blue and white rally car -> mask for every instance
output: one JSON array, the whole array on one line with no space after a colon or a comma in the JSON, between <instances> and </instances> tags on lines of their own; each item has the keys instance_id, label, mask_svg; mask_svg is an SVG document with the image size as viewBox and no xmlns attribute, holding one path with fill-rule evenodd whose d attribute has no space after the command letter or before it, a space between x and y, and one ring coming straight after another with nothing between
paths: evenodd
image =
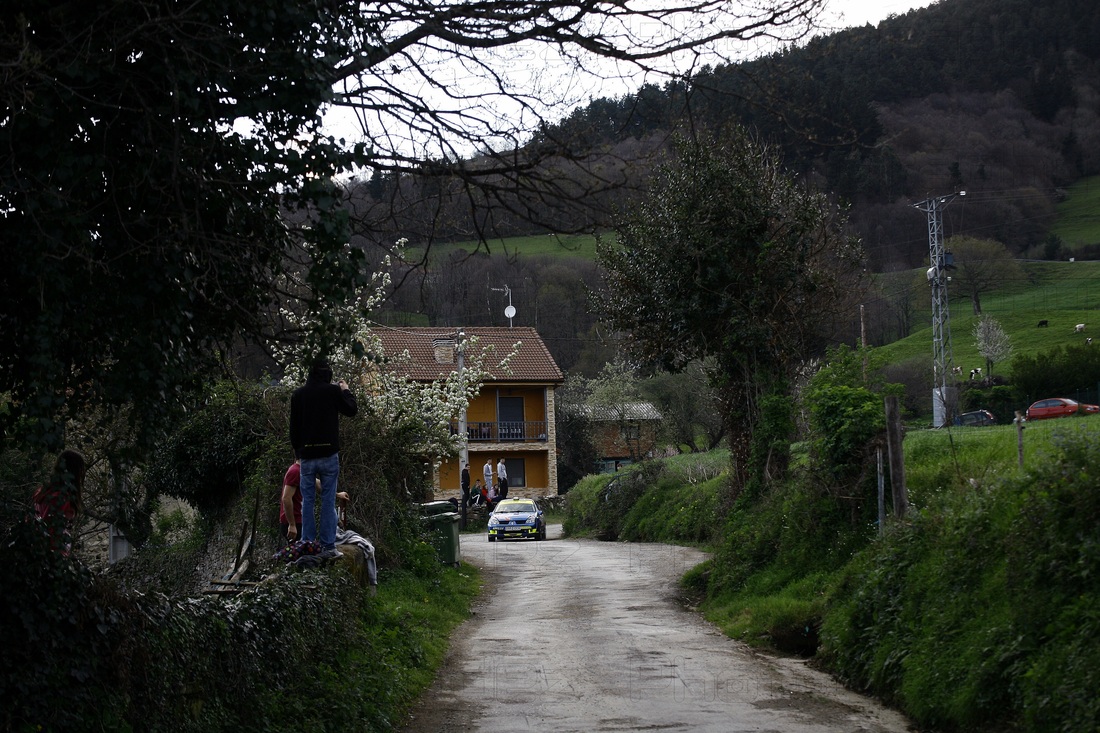
<instances>
[{"instance_id":1,"label":"blue and white rally car","mask_svg":"<svg viewBox=\"0 0 1100 733\"><path fill-rule=\"evenodd\" d=\"M492 542L499 538L526 538L538 540L546 540L546 525L542 510L533 499L506 499L499 502L490 515L488 521L488 541Z\"/></svg>"}]
</instances>

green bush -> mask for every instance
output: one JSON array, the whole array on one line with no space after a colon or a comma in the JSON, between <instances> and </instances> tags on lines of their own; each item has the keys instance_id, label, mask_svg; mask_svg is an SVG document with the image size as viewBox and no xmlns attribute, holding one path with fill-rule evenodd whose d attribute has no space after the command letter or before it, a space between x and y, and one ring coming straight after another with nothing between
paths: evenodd
<instances>
[{"instance_id":1,"label":"green bush","mask_svg":"<svg viewBox=\"0 0 1100 733\"><path fill-rule=\"evenodd\" d=\"M1016 390L1027 402L1053 396L1071 396L1066 392L1080 389L1095 390L1100 382L1100 350L1084 344L1057 347L1043 353L1032 355L1020 355L1013 359L1011 366L1012 383Z\"/></svg>"},{"instance_id":2,"label":"green bush","mask_svg":"<svg viewBox=\"0 0 1100 733\"><path fill-rule=\"evenodd\" d=\"M823 659L849 683L892 700L922 724L958 729L1021 722L1025 731L1094 731L1100 723L1100 705L1094 692L1100 688L1100 613L1100 494L1096 490L1100 467L1100 439L1094 434L1080 432L1054 439L1054 448L1038 470L979 490L943 492L929 506L863 553L849 568L833 594L823 628Z\"/></svg>"},{"instance_id":3,"label":"green bush","mask_svg":"<svg viewBox=\"0 0 1100 733\"><path fill-rule=\"evenodd\" d=\"M573 487L567 495L566 517L563 521L563 533L567 536L581 534L592 535L601 540L612 541L619 539L628 512L642 495L647 487L637 468L615 474L587 477Z\"/></svg>"},{"instance_id":4,"label":"green bush","mask_svg":"<svg viewBox=\"0 0 1100 733\"><path fill-rule=\"evenodd\" d=\"M850 480L859 474L867 464L868 449L885 428L883 399L866 388L840 386L818 388L807 398L810 406L811 440L811 454L815 456L814 463L818 470L825 471L831 478L841 481Z\"/></svg>"},{"instance_id":5,"label":"green bush","mask_svg":"<svg viewBox=\"0 0 1100 733\"><path fill-rule=\"evenodd\" d=\"M446 648L448 631L465 617L477 584L474 570L443 570L415 511L431 479L408 426L385 423L365 410L354 420L342 421L341 487L352 493L349 524L376 544L380 581L377 596L371 596L340 566L302 572L273 563L281 479L292 457L286 438L288 390L219 384L205 405L167 438L150 478L152 488L196 503L199 512L192 523L167 515L128 559L104 573L92 573L76 559L59 555L24 509L35 479L24 461L11 460L2 478L5 495L21 496L0 549L0 582L6 591L0 605L0 643L10 663L0 675L0 727L4 730L124 731L297 730L392 730L411 701L426 687ZM231 556L243 521L255 531L249 580L262 581L234 598L200 593Z\"/></svg>"},{"instance_id":6,"label":"green bush","mask_svg":"<svg viewBox=\"0 0 1100 733\"><path fill-rule=\"evenodd\" d=\"M469 566L460 572L443 568L429 543L414 544L403 570L382 570L378 596L369 596L341 566L301 572L288 566L274 578L233 597L210 595L172 601L161 595L124 596L103 576L92 575L77 562L52 550L33 522L13 529L12 541L0 547L6 592L0 606L0 639L9 662L0 673L0 691L7 702L0 713L3 730L96 731L108 730L181 731L389 730L429 682L444 653L449 630L466 617L471 598L477 591L476 575Z\"/></svg>"},{"instance_id":7,"label":"green bush","mask_svg":"<svg viewBox=\"0 0 1100 733\"><path fill-rule=\"evenodd\" d=\"M192 414L173 431L157 452L146 476L146 484L154 495L166 495L182 499L204 513L216 513L228 505L236 498L261 451L261 440L266 412L260 391L231 383L221 383L212 389L206 405Z\"/></svg>"},{"instance_id":8,"label":"green bush","mask_svg":"<svg viewBox=\"0 0 1100 733\"><path fill-rule=\"evenodd\" d=\"M0 670L0 697L6 701L0 708L0 727L4 730L56 730L77 731L101 729L98 724L107 721L118 723L122 702L114 692L126 671L117 663L129 641L119 611L104 603L96 577L72 557L61 555L40 521L23 518L10 527L0 547L0 581L4 589L0 603L0 646L4 651L5 663ZM98 710L95 724L85 720L88 710Z\"/></svg>"},{"instance_id":9,"label":"green bush","mask_svg":"<svg viewBox=\"0 0 1100 733\"><path fill-rule=\"evenodd\" d=\"M813 473L800 472L783 485L750 502L738 501L726 520L721 543L710 565L703 609L706 617L730 635L754 643L770 644L799 654L812 654L817 642L817 633L833 579L851 559L853 553L865 546L874 532L874 503L868 498L861 503L841 502L813 481Z\"/></svg>"},{"instance_id":10,"label":"green bush","mask_svg":"<svg viewBox=\"0 0 1100 733\"><path fill-rule=\"evenodd\" d=\"M690 454L671 460L644 461L618 473L589 476L574 486L567 495L563 532L567 536L590 535L602 540L622 540L664 542L710 543L714 541L721 526L718 509L719 493L724 481L712 454ZM728 453L720 452L728 461Z\"/></svg>"},{"instance_id":11,"label":"green bush","mask_svg":"<svg viewBox=\"0 0 1100 733\"><path fill-rule=\"evenodd\" d=\"M667 475L663 475L635 501L626 513L619 538L628 541L710 545L717 540L722 524L718 507L720 493L724 487L725 477L717 477L700 483L683 485Z\"/></svg>"}]
</instances>

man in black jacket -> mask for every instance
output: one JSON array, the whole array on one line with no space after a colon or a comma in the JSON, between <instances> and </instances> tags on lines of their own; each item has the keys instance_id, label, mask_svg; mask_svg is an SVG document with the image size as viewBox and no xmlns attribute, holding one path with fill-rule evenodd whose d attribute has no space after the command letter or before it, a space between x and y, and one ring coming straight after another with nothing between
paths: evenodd
<instances>
[{"instance_id":1,"label":"man in black jacket","mask_svg":"<svg viewBox=\"0 0 1100 733\"><path fill-rule=\"evenodd\" d=\"M322 556L336 557L335 540L337 517L335 502L340 464L339 459L339 415L354 416L357 412L357 403L345 380L332 384L332 370L326 361L318 360L312 366L305 385L299 388L292 394L290 408L290 440L295 454L300 460L300 482L302 498L302 516L301 539L306 540L318 540L322 549ZM318 538L318 522L314 512L316 496L313 486L316 478L321 482L321 505Z\"/></svg>"},{"instance_id":2,"label":"man in black jacket","mask_svg":"<svg viewBox=\"0 0 1100 733\"><path fill-rule=\"evenodd\" d=\"M460 487L463 505L466 506L470 503L470 488L471 488L469 467L467 463L463 462L461 467L460 478Z\"/></svg>"}]
</instances>

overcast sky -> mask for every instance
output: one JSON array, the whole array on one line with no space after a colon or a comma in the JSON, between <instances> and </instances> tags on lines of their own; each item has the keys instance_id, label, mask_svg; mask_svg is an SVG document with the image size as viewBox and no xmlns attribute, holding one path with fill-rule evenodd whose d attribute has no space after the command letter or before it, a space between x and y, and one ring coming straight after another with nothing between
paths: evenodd
<instances>
[{"instance_id":1,"label":"overcast sky","mask_svg":"<svg viewBox=\"0 0 1100 733\"><path fill-rule=\"evenodd\" d=\"M834 22L838 29L860 25L867 23L876 24L891 15L900 15L912 9L925 7L934 4L929 0L831 0L828 4L828 14L834 18L839 14L844 15L841 19Z\"/></svg>"}]
</instances>

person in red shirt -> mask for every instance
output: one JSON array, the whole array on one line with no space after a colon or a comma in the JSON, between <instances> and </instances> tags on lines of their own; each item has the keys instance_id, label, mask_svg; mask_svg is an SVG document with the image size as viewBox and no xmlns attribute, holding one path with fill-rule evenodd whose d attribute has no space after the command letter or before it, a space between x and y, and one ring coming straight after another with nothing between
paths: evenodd
<instances>
[{"instance_id":1,"label":"person in red shirt","mask_svg":"<svg viewBox=\"0 0 1100 733\"><path fill-rule=\"evenodd\" d=\"M59 456L49 482L43 486L39 486L32 497L36 515L44 523L47 534L51 537L51 544L65 555L70 554L72 542L71 538L76 519L82 509L82 493L85 476L86 463L82 454L72 450L65 450Z\"/></svg>"},{"instance_id":2,"label":"person in red shirt","mask_svg":"<svg viewBox=\"0 0 1100 733\"><path fill-rule=\"evenodd\" d=\"M282 537L288 542L294 542L299 538L302 521L302 496L300 488L300 460L295 460L287 470L284 476L280 504L279 521L282 532ZM347 492L339 491L336 495L337 504L341 506L346 505L350 498ZM319 480L315 480L315 485L319 491L320 485Z\"/></svg>"},{"instance_id":3,"label":"person in red shirt","mask_svg":"<svg viewBox=\"0 0 1100 733\"><path fill-rule=\"evenodd\" d=\"M300 461L296 460L290 466L284 475L280 505L279 521L283 538L290 542L297 540L302 520L302 497L300 489Z\"/></svg>"}]
</instances>

